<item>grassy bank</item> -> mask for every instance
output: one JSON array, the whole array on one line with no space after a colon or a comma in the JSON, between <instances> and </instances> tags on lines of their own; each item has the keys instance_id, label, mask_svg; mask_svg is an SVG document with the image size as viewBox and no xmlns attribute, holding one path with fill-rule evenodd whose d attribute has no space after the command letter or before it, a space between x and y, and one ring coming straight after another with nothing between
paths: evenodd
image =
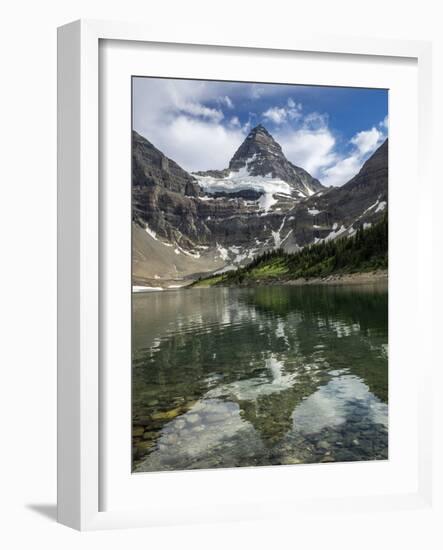
<instances>
[{"instance_id":1,"label":"grassy bank","mask_svg":"<svg viewBox=\"0 0 443 550\"><path fill-rule=\"evenodd\" d=\"M386 273L388 265L388 220L386 215L379 223L367 229L359 228L354 236L310 245L295 253L289 254L280 249L270 251L256 258L250 263L242 268L222 274L200 279L191 285L199 287L242 285L288 283L296 281L302 282L330 280L337 280L346 276L362 273L378 272Z\"/></svg>"}]
</instances>

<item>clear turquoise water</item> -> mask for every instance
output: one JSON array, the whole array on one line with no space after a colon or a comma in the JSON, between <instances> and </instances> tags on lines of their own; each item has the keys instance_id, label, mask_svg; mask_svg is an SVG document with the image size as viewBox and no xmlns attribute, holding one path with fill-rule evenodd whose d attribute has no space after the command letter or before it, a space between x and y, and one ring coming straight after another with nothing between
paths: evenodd
<instances>
[{"instance_id":1,"label":"clear turquoise water","mask_svg":"<svg viewBox=\"0 0 443 550\"><path fill-rule=\"evenodd\" d=\"M133 298L133 468L137 472L205 468L386 459L388 455L388 303L386 286L275 286L246 289L215 288L183 290L135 294Z\"/></svg>"}]
</instances>

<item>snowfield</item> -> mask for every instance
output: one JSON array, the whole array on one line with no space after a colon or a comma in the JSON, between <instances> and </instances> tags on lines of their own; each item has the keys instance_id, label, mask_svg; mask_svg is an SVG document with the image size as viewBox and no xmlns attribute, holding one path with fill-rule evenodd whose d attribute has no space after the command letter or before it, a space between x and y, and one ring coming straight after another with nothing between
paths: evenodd
<instances>
[{"instance_id":1,"label":"snowfield","mask_svg":"<svg viewBox=\"0 0 443 550\"><path fill-rule=\"evenodd\" d=\"M232 170L226 178L217 178L210 176L204 176L193 174L198 181L201 187L207 194L226 193L234 193L242 191L253 190L262 194L258 202L259 207L267 212L277 201L274 197L275 194L283 194L291 197L291 188L289 184L277 178L273 178L271 174L264 176L256 176L250 175L247 166L237 172Z\"/></svg>"}]
</instances>

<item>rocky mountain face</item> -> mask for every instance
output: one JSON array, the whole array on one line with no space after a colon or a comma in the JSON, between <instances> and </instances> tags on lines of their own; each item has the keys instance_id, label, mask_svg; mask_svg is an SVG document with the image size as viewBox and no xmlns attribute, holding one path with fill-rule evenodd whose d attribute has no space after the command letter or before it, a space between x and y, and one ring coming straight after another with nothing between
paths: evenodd
<instances>
[{"instance_id":1,"label":"rocky mountain face","mask_svg":"<svg viewBox=\"0 0 443 550\"><path fill-rule=\"evenodd\" d=\"M323 188L322 184L303 169L292 164L284 155L281 147L261 124L252 130L233 156L227 169L220 171L199 172L195 174L204 186L206 176L214 180L228 181L248 178L253 187L254 179L260 180L264 179L284 182L288 185L284 192L282 186L282 194L287 194L297 197L306 198ZM239 191L243 191L243 196L248 189L238 189L236 194L239 195ZM210 186L207 186L207 191L211 192ZM231 191L227 189L225 193Z\"/></svg>"},{"instance_id":2,"label":"rocky mountain face","mask_svg":"<svg viewBox=\"0 0 443 550\"><path fill-rule=\"evenodd\" d=\"M254 256L272 248L281 247L291 251L310 243L353 234L359 225L372 223L382 216L387 206L388 148L387 140L365 164L357 175L340 188L327 188L301 168L295 166L286 159L280 146L262 125L253 129L231 159L228 168L190 174L154 147L148 140L133 131L132 181L133 195L133 275L135 283L158 286L160 281L167 286L164 281L182 284L186 279L220 270L233 269L250 261Z\"/></svg>"},{"instance_id":3,"label":"rocky mountain face","mask_svg":"<svg viewBox=\"0 0 443 550\"><path fill-rule=\"evenodd\" d=\"M285 223L286 235L286 249L290 251L314 242L333 239L339 236L352 236L359 226L369 227L381 219L387 211L388 199L388 140L386 140L363 165L359 173L341 187L331 187L316 194L294 208L289 214L290 222Z\"/></svg>"},{"instance_id":4,"label":"rocky mountain face","mask_svg":"<svg viewBox=\"0 0 443 550\"><path fill-rule=\"evenodd\" d=\"M203 192L197 179L188 173L152 145L148 140L133 131L132 183L133 205L133 221L145 229L148 235L164 240L169 244L173 243L183 248L190 254L195 247L214 244L214 238L224 243L226 239L235 241L239 238L233 235L236 227L236 216L246 216L258 210L258 206L243 200L225 196L219 198L202 196ZM222 228L224 220L230 220L230 231Z\"/></svg>"},{"instance_id":5,"label":"rocky mountain face","mask_svg":"<svg viewBox=\"0 0 443 550\"><path fill-rule=\"evenodd\" d=\"M148 141L134 131L132 142L132 159L133 163L132 178L133 189L148 187L162 187L170 191L189 196L198 196L200 193L200 189L195 179L172 160L168 158Z\"/></svg>"}]
</instances>

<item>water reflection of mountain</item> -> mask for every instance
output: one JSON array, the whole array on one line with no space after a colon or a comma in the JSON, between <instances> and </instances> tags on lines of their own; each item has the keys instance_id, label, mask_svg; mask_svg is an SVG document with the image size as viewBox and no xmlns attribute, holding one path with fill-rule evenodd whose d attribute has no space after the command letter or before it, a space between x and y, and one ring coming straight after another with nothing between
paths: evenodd
<instances>
[{"instance_id":1,"label":"water reflection of mountain","mask_svg":"<svg viewBox=\"0 0 443 550\"><path fill-rule=\"evenodd\" d=\"M269 287L260 289L209 289L162 293L136 296L134 300L133 365L133 414L135 427L143 419L153 434L154 443L159 441L166 427L180 419L195 415L204 426L209 414L203 410L200 417L193 410L200 403L232 404L238 416L234 432L245 430L247 426L260 440L261 453L269 453L293 431L295 418L306 418L306 410L313 416L325 415L320 409L322 404L335 402L341 415L346 417L349 387L358 388L360 402L372 407L387 400L387 292L367 292L295 287ZM228 429L218 412L220 437L225 437Z\"/></svg>"},{"instance_id":2,"label":"water reflection of mountain","mask_svg":"<svg viewBox=\"0 0 443 550\"><path fill-rule=\"evenodd\" d=\"M299 312L301 319L298 330L301 354L309 357L313 354L312 339L306 336L313 331L320 337L324 345L323 354L330 364L340 368L347 368L366 381L372 392L383 401L388 402L388 372L386 367L388 323L388 295L386 285L380 285L293 287L289 293L286 287L261 287L254 293L252 306L258 311L264 311L276 313L283 319L293 315L294 311ZM364 354L368 348L371 352L371 361L366 360ZM381 339L383 343L377 349L373 349L374 343ZM250 301L251 297L245 296L245 301ZM349 362L349 356L353 357L353 361Z\"/></svg>"}]
</instances>

